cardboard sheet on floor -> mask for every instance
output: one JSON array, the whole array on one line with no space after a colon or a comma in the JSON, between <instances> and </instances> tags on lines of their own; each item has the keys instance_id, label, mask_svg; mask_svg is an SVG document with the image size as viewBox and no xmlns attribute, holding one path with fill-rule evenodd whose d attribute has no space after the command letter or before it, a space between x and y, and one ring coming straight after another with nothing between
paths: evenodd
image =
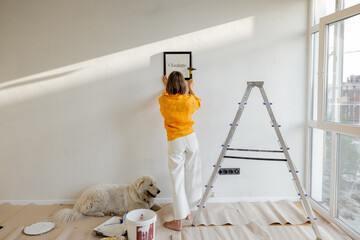
<instances>
[{"instance_id":1,"label":"cardboard sheet on floor","mask_svg":"<svg viewBox=\"0 0 360 240\"><path fill-rule=\"evenodd\" d=\"M267 226L262 229L266 231L273 240L279 239L294 240L312 240L316 239L315 234L310 224L306 225L288 225L284 226L278 225ZM334 224L322 224L318 226L322 239L327 240L350 240L352 239Z\"/></svg>"},{"instance_id":2,"label":"cardboard sheet on floor","mask_svg":"<svg viewBox=\"0 0 360 240\"><path fill-rule=\"evenodd\" d=\"M205 235L218 236L215 234L223 234L223 236L236 236L238 237L220 238L200 238L191 237L186 239L248 239L246 237L257 235L255 239L263 239L267 240L269 235L271 240L284 239L291 240L306 239L314 239L314 234L309 224L300 226L286 225L268 225L272 223L284 223L289 222L293 224L299 224L305 222L305 217L302 213L291 201L281 202L253 203L236 203L232 204L228 203L209 203L207 208L202 213L198 223L206 225L217 225L232 224L237 226L184 227L183 234L186 240L185 236ZM48 220L50 215L60 209L73 206L53 204L55 205L37 205L33 204L23 205L13 205L6 203L0 205L0 225L4 227L0 231L0 239L15 240L31 239L34 240L46 240L50 239L59 240L67 240L71 239L82 240L95 240L103 238L94 234L93 229L112 217L109 216L103 217L85 217L81 220L65 224L59 224L51 231L42 235L36 236L27 236L22 233L24 227L33 223L40 221ZM156 239L163 240L181 240L181 233L167 229L162 224L166 221L172 220L173 212L173 208L172 204L166 204L161 210L157 212L156 231ZM324 235L324 239L335 240L351 240L343 232L334 226L329 225L319 226L320 232ZM191 225L192 220L184 221L184 225ZM235 235L237 231L241 235ZM261 226L262 230L257 228Z\"/></svg>"},{"instance_id":3,"label":"cardboard sheet on floor","mask_svg":"<svg viewBox=\"0 0 360 240\"><path fill-rule=\"evenodd\" d=\"M201 213L199 219L198 217L197 225L223 225L227 224L234 225L245 225L251 222L257 223L260 225L268 225L276 223L284 224L288 223L293 224L302 224L308 222L305 216L294 203L288 200L281 200L283 201L271 202L245 202L223 203L209 203ZM157 221L162 222L173 220L173 207L171 203L161 209L158 213L159 217ZM192 220L184 221L184 226L191 226ZM191 214L195 215L196 211Z\"/></svg>"},{"instance_id":4,"label":"cardboard sheet on floor","mask_svg":"<svg viewBox=\"0 0 360 240\"><path fill-rule=\"evenodd\" d=\"M182 232L184 240L201 239L211 240L226 239L230 239L253 240L272 240L268 234L256 223L251 222L245 225L237 226L213 226L207 227L209 226L195 227L185 227Z\"/></svg>"},{"instance_id":5,"label":"cardboard sheet on floor","mask_svg":"<svg viewBox=\"0 0 360 240\"><path fill-rule=\"evenodd\" d=\"M248 223L250 224L239 226L217 226L189 227L183 228L183 234L184 240L200 239L213 240L223 239L260 240L284 240L282 239L291 240L315 240L316 237L312 229L311 225L274 225L265 227L254 223ZM324 240L350 240L352 239L334 225L326 224L328 225L320 225L319 230L321 235Z\"/></svg>"}]
</instances>

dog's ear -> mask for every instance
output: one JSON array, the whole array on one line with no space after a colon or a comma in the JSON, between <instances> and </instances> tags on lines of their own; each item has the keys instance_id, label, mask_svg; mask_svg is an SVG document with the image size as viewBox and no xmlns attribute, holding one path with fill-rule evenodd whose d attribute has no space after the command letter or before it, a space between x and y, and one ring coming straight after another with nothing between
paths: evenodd
<instances>
[{"instance_id":1,"label":"dog's ear","mask_svg":"<svg viewBox=\"0 0 360 240\"><path fill-rule=\"evenodd\" d=\"M141 177L137 179L135 183L135 187L138 189L140 186L140 185L144 183L144 178Z\"/></svg>"}]
</instances>

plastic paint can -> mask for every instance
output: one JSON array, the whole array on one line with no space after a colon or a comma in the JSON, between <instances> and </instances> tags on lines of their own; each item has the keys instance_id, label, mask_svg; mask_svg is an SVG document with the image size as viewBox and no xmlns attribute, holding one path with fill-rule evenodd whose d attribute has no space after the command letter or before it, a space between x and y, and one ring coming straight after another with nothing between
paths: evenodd
<instances>
[{"instance_id":1,"label":"plastic paint can","mask_svg":"<svg viewBox=\"0 0 360 240\"><path fill-rule=\"evenodd\" d=\"M127 214L126 219L127 232L128 236L128 240L155 240L155 230L156 214L154 211L147 209L138 209L132 211ZM141 220L141 216L142 214L142 218Z\"/></svg>"}]
</instances>

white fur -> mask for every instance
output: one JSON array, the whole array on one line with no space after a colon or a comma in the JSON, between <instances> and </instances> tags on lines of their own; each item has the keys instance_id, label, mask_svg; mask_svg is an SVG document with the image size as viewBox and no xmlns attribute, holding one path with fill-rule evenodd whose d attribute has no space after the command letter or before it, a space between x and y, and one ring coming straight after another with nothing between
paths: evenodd
<instances>
[{"instance_id":1,"label":"white fur","mask_svg":"<svg viewBox=\"0 0 360 240\"><path fill-rule=\"evenodd\" d=\"M107 184L100 184L89 187L84 191L76 202L73 209L68 208L57 211L51 218L54 223L76 221L84 216L96 216L101 217L107 215L121 215L128 211L141 208L158 210L160 207L154 203L154 199L160 191L156 186L154 178L150 176L144 176L137 179L134 183L129 185Z\"/></svg>"}]
</instances>

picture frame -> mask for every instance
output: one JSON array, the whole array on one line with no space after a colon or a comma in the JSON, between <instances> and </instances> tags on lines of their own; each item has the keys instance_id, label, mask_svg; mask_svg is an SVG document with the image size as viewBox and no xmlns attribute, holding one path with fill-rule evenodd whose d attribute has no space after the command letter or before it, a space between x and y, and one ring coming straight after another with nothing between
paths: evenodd
<instances>
[{"instance_id":1,"label":"picture frame","mask_svg":"<svg viewBox=\"0 0 360 240\"><path fill-rule=\"evenodd\" d=\"M163 69L164 71L164 75L169 76L169 74L173 71L177 71L181 72L184 76L186 80L190 80L190 72L187 68L192 67L192 52L190 51L180 51L168 52L168 51L163 53L164 63Z\"/></svg>"}]
</instances>

